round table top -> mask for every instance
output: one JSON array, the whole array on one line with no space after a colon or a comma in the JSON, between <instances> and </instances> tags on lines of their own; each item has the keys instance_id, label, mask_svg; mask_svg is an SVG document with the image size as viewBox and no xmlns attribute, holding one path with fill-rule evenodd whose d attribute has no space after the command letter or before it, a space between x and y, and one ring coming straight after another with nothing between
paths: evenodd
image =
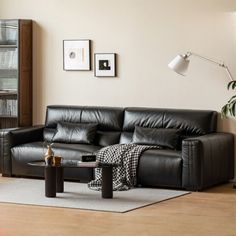
<instances>
[{"instance_id":1,"label":"round table top","mask_svg":"<svg viewBox=\"0 0 236 236\"><path fill-rule=\"evenodd\" d=\"M55 164L50 165L46 165L45 161L41 160L36 160L28 163L28 165L36 166L40 167L44 167L48 166L53 167L66 167L64 168L76 167L81 168L79 167L94 168L111 167L117 167L121 165L114 163L99 163L98 161L92 162L84 162L77 160L63 160L60 165L53 165Z\"/></svg>"}]
</instances>

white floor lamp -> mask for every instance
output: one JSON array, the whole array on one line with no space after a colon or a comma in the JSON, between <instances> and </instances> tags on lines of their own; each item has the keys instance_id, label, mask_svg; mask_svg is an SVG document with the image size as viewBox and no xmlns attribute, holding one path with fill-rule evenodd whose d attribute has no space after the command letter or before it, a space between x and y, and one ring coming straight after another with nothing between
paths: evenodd
<instances>
[{"instance_id":1,"label":"white floor lamp","mask_svg":"<svg viewBox=\"0 0 236 236\"><path fill-rule=\"evenodd\" d=\"M195 56L212 63L216 64L221 67L225 69L231 81L232 80L233 82L233 78L228 68L224 63L225 62L218 62L214 60L207 58L192 52L187 52L186 54L180 55L180 54L175 57L168 65L169 67L177 73L181 75L185 76L186 71L187 71L190 60L189 59L191 55Z\"/></svg>"},{"instance_id":2,"label":"white floor lamp","mask_svg":"<svg viewBox=\"0 0 236 236\"><path fill-rule=\"evenodd\" d=\"M225 62L218 62L214 60L207 58L192 52L186 52L188 53L182 55L178 55L168 64L169 68L170 68L179 74L185 76L189 65L190 60L189 59L192 55L204 60L215 64L219 66L224 69L227 73L230 80L231 80L228 84L228 89L236 90L236 80L234 80L232 75L228 68L224 63ZM236 117L236 95L235 95L230 98L226 104L222 107L221 112L222 117L224 117L228 115L229 114Z\"/></svg>"},{"instance_id":3,"label":"white floor lamp","mask_svg":"<svg viewBox=\"0 0 236 236\"><path fill-rule=\"evenodd\" d=\"M227 66L222 62L220 63L216 61L191 52L187 52L186 54L180 55L180 54L175 57L168 65L169 68L173 70L177 73L181 75L185 76L190 62L189 57L193 55L209 62L216 64L221 67L225 69L231 81L228 85L228 89L230 86L234 89L236 85L236 81L233 79L232 75L229 70ZM233 188L236 188L236 184L233 184ZM231 101L230 99L228 103ZM226 105L224 107L228 105L226 103ZM233 99L235 99L234 96ZM235 114L236 113L232 114L235 115ZM234 103L235 105L235 102Z\"/></svg>"}]
</instances>

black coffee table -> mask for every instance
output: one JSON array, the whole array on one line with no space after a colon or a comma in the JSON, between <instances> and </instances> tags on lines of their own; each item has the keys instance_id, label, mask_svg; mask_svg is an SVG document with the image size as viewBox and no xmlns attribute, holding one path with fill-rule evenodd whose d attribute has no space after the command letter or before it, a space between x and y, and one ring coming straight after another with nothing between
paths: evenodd
<instances>
[{"instance_id":1,"label":"black coffee table","mask_svg":"<svg viewBox=\"0 0 236 236\"><path fill-rule=\"evenodd\" d=\"M89 163L83 162L85 163L80 163L76 160L68 160L70 161L62 162L62 164L57 166L53 165L46 165L44 161L33 161L28 163L29 165L36 166L44 168L45 178L45 196L48 197L56 197L56 192L60 193L64 192L64 168L101 168L102 170L102 192L101 194L102 198L113 198L113 190L112 175L112 171L113 167L117 167L118 166L114 164L98 163Z\"/></svg>"}]
</instances>

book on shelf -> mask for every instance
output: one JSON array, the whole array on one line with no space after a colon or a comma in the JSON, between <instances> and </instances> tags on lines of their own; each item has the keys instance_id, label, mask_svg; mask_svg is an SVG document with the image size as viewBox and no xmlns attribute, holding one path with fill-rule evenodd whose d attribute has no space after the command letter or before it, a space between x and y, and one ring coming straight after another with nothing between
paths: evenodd
<instances>
[{"instance_id":1,"label":"book on shelf","mask_svg":"<svg viewBox=\"0 0 236 236\"><path fill-rule=\"evenodd\" d=\"M15 99L0 99L0 115L3 116L17 116L17 100Z\"/></svg>"},{"instance_id":2,"label":"book on shelf","mask_svg":"<svg viewBox=\"0 0 236 236\"><path fill-rule=\"evenodd\" d=\"M0 68L3 69L17 69L17 65L18 59L17 60L18 53L17 49L2 49L0 52Z\"/></svg>"},{"instance_id":3,"label":"book on shelf","mask_svg":"<svg viewBox=\"0 0 236 236\"><path fill-rule=\"evenodd\" d=\"M4 21L4 20L0 22L0 43L5 44L16 44L18 36L18 24L16 20L10 21Z\"/></svg>"}]
</instances>

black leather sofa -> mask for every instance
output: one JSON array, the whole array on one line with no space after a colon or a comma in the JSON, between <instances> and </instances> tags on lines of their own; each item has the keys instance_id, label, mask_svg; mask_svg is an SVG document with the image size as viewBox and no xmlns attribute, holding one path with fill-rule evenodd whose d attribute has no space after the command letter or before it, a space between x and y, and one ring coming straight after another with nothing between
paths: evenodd
<instances>
[{"instance_id":1,"label":"black leather sofa","mask_svg":"<svg viewBox=\"0 0 236 236\"><path fill-rule=\"evenodd\" d=\"M145 151L140 158L137 171L138 175L138 183L143 186L162 187L177 188L191 190L200 190L218 184L226 182L234 177L234 136L229 133L220 133L216 132L217 112L213 111L201 110L162 109L146 108L126 108L71 106L61 106L56 105L47 107L45 126L41 126L3 130L0 131L1 159L2 176L18 176L43 177L44 173L42 168L33 167L27 164L30 161L42 159L45 152L44 141L50 142L56 130L58 122L85 123L97 123L98 127L94 143L92 144L80 144L54 143L53 148L56 155L60 155L66 159L80 159L82 154L94 152L105 146L120 143L127 143L131 142L135 126L158 128L177 128L182 130L181 141L177 150L165 149L157 149ZM93 173L91 169L83 168L65 169L65 178L71 180L90 181L93 177Z\"/></svg>"}]
</instances>

